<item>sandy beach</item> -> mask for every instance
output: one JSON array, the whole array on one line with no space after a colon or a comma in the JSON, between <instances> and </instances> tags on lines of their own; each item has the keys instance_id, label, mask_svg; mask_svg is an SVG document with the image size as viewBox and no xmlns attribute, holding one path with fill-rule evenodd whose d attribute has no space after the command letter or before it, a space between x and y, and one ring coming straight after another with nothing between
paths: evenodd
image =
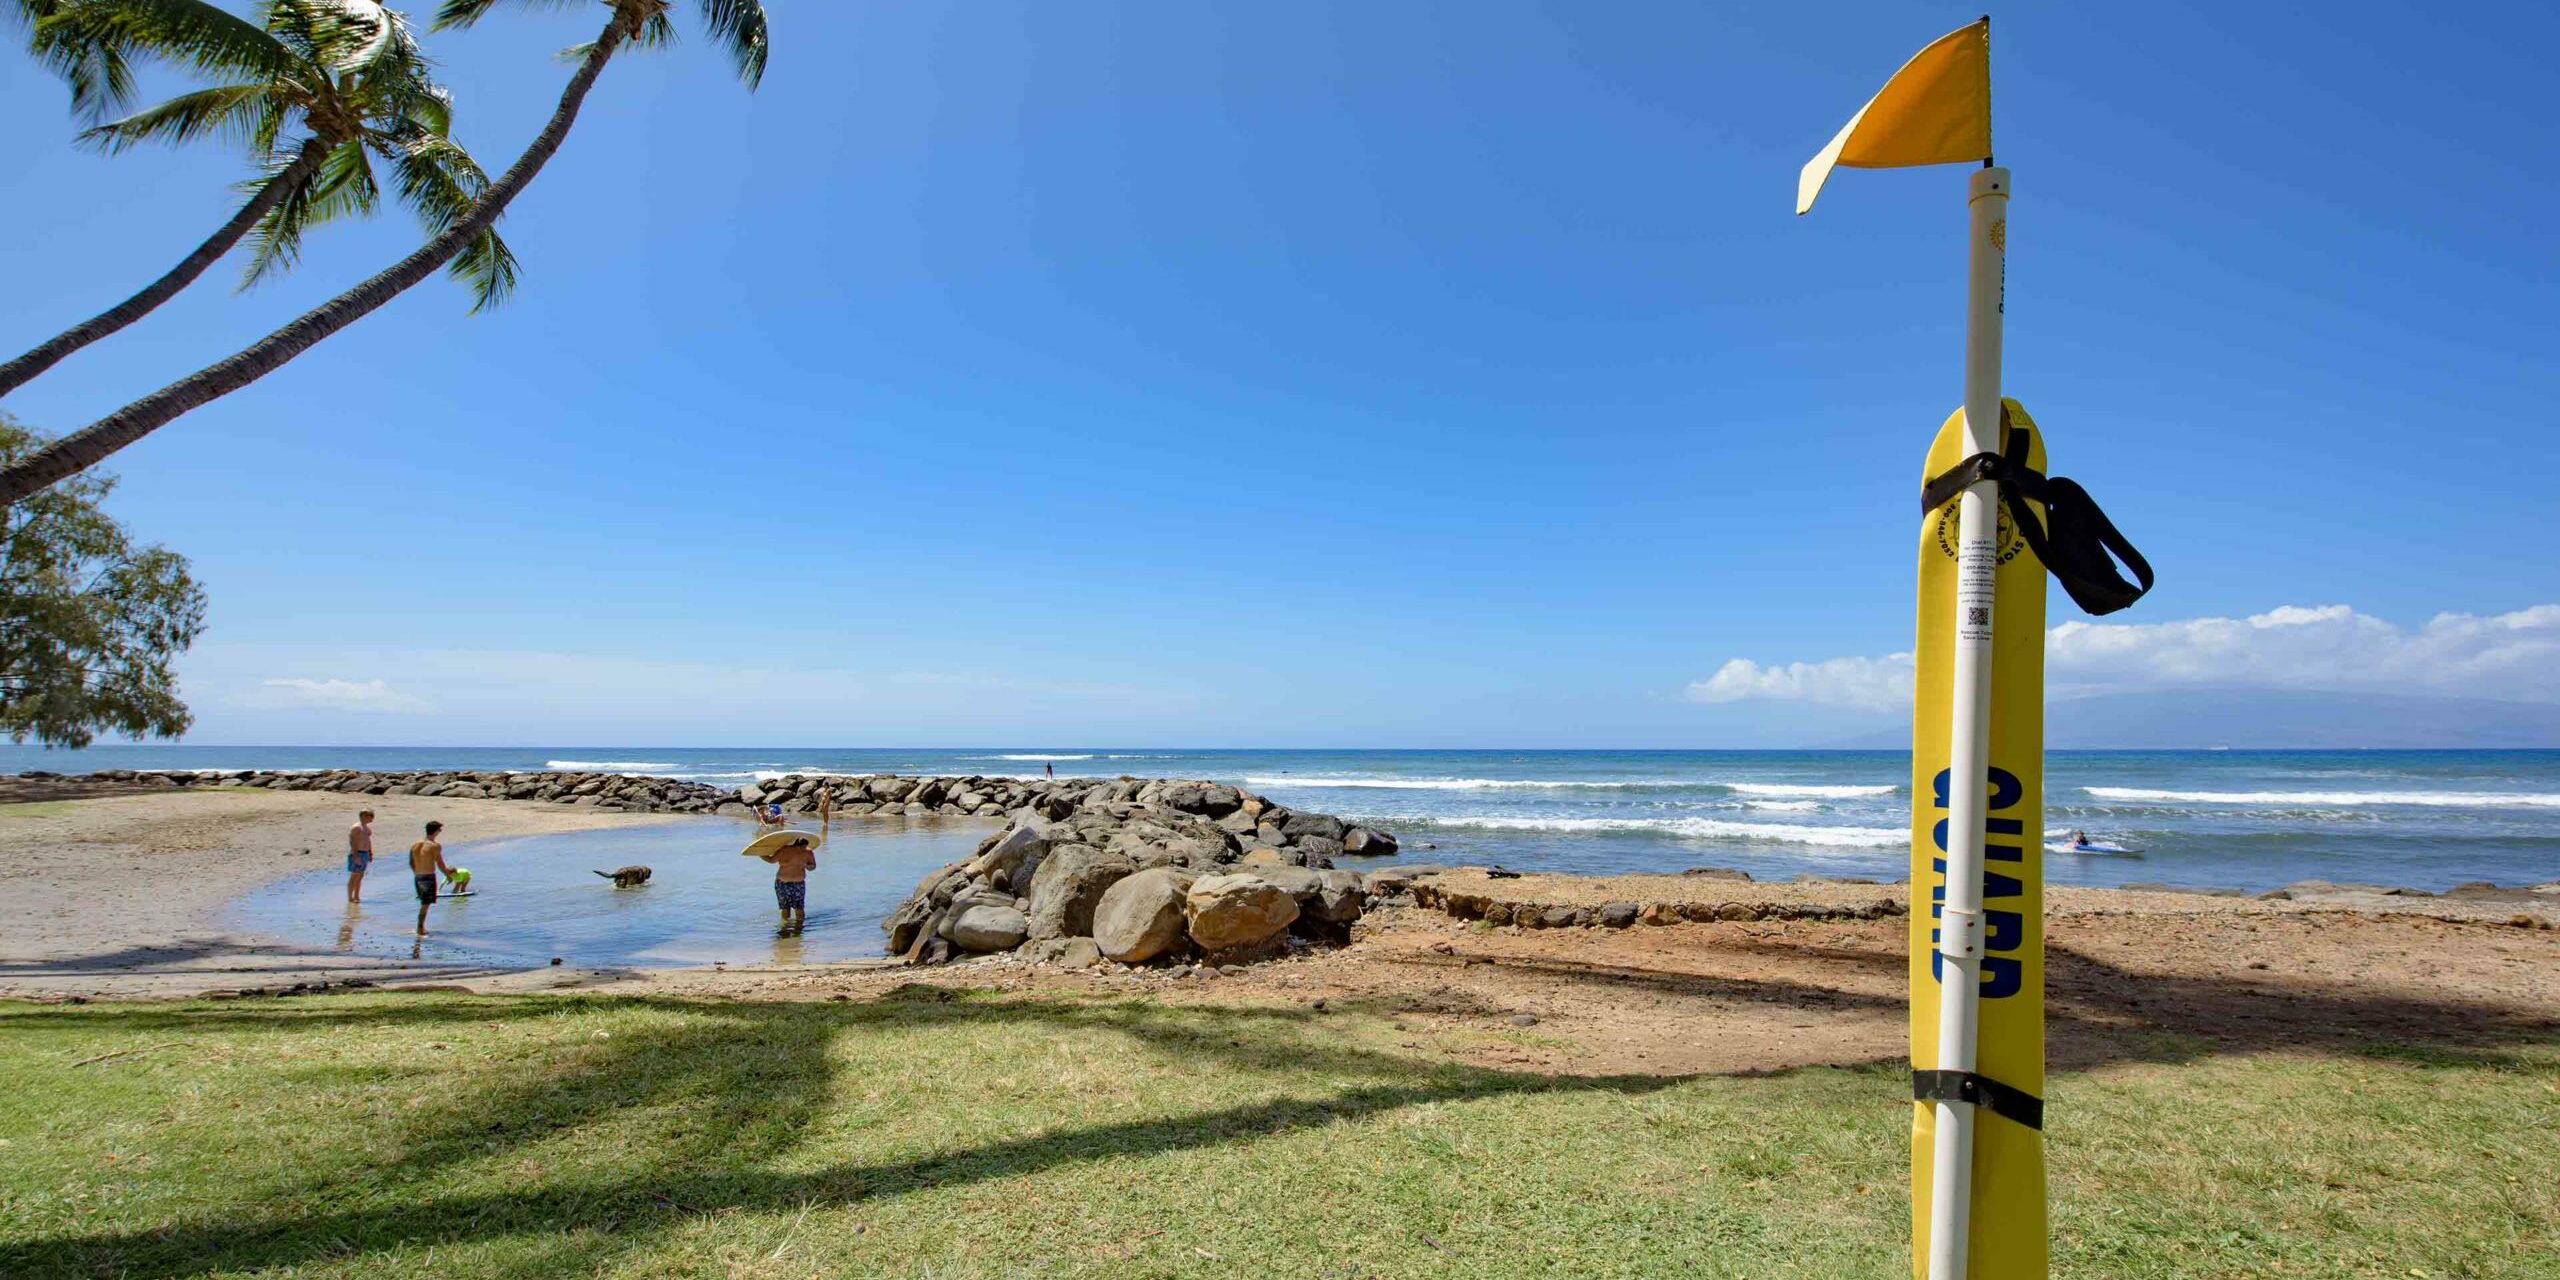
<instances>
[{"instance_id":1,"label":"sandy beach","mask_svg":"<svg viewBox=\"0 0 2560 1280\"><path fill-rule=\"evenodd\" d=\"M1836 915L1545 929L1498 926L1419 906L1387 906L1358 923L1349 945L1243 967L1064 970L1001 954L920 970L874 963L624 971L492 970L339 955L223 928L217 915L237 895L282 875L336 864L355 799L333 794L217 790L5 805L0 818L0 995L40 998L149 998L364 982L512 991L578 989L785 1000L870 998L906 984L1053 994L1121 993L1211 1004L1273 1004L1389 1012L1452 1057L1477 1065L1569 1074L1686 1074L1890 1060L1903 1053L1905 918L1878 912L1900 901L1902 886L1848 883L1768 884L1690 876L1502 877L1464 868L1434 877L1439 899L1567 905L1708 900ZM2191 1041L2247 1051L2381 1043L2483 1045L2560 1029L2560 895L2412 896L2359 888L2275 901L2186 893L2054 888L2049 901L2051 1052L2057 1066L2088 1065ZM373 799L385 849L432 815L465 840L655 822L666 818L554 805L391 796ZM375 893L405 892L397 876L376 877Z\"/></svg>"}]
</instances>

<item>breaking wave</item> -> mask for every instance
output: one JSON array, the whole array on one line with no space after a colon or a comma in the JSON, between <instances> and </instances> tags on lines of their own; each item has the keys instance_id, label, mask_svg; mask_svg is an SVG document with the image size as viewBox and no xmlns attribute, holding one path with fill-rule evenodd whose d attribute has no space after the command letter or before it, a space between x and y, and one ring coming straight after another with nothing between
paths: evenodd
<instances>
[{"instance_id":1,"label":"breaking wave","mask_svg":"<svg viewBox=\"0 0 2560 1280\"><path fill-rule=\"evenodd\" d=\"M2213 804L2266 804L2323 807L2408 806L2482 808L2560 808L2560 794L2429 791L2321 792L2271 791L2224 792L2089 786L2081 789L2091 797L2110 800Z\"/></svg>"},{"instance_id":2,"label":"breaking wave","mask_svg":"<svg viewBox=\"0 0 2560 1280\"><path fill-rule=\"evenodd\" d=\"M1899 847L1908 843L1909 833L1902 829L1744 822L1692 817L1655 819L1633 818L1461 817L1430 818L1428 825L1445 828L1566 833L1630 832L1664 834L1693 839L1773 842L1851 848Z\"/></svg>"},{"instance_id":3,"label":"breaking wave","mask_svg":"<svg viewBox=\"0 0 2560 1280\"><path fill-rule=\"evenodd\" d=\"M680 767L674 762L628 761L588 761L554 759L545 761L545 768L552 770L600 772L626 772L671 770Z\"/></svg>"}]
</instances>

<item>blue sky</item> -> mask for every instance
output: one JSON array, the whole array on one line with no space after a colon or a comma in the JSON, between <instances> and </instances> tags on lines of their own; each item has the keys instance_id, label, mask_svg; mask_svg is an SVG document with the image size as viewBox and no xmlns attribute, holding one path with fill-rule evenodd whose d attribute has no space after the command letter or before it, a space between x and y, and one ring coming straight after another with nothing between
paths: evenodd
<instances>
[{"instance_id":1,"label":"blue sky","mask_svg":"<svg viewBox=\"0 0 2560 1280\"><path fill-rule=\"evenodd\" d=\"M213 597L211 628L185 666L202 742L1708 746L1819 743L1893 720L1893 655L1909 646L1919 457L1959 395L1964 171L1843 172L1810 218L1790 216L1795 171L1904 57L1978 10L1933 4L1764 6L1722 15L1689 4L857 5L771 0L776 54L752 96L702 42L616 61L565 148L503 224L528 273L513 304L478 318L443 280L118 458L118 515L193 558ZM2053 5L1995 15L1996 146L2013 172L2007 382L2165 577L2120 631L2060 635L2059 670L2089 690L2214 682L2560 700L2560 448L2560 322L2549 7ZM75 151L59 90L16 54L0 84L6 204L0 344L17 351L156 274L219 221L241 162L221 153ZM21 419L66 430L217 357L398 255L415 229L395 212L315 236L297 274L242 297L216 279L10 398ZM602 8L501 17L431 43L460 99L459 134L495 170L533 134Z\"/></svg>"}]
</instances>

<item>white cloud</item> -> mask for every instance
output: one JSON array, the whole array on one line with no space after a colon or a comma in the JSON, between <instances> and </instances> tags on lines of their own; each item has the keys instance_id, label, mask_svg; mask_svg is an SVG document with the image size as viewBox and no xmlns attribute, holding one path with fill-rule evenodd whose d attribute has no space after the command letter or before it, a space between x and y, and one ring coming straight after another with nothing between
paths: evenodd
<instances>
[{"instance_id":1,"label":"white cloud","mask_svg":"<svg viewBox=\"0 0 2560 1280\"><path fill-rule=\"evenodd\" d=\"M2202 685L2334 691L2402 692L2540 702L2560 701L2560 604L2546 604L2500 615L2441 614L2413 631L2342 605L2281 607L2243 618L2203 618L2156 623L2064 622L2047 633L2047 687L2059 696ZM1695 702L1790 701L1881 712L1907 705L1913 685L1910 653L1875 658L1853 657L1765 666L1747 659L1732 659L1708 679L1688 685L1687 698Z\"/></svg>"},{"instance_id":2,"label":"white cloud","mask_svg":"<svg viewBox=\"0 0 2560 1280\"><path fill-rule=\"evenodd\" d=\"M249 706L399 714L423 714L432 710L431 704L424 698L392 688L384 679L360 681L292 677L263 679L256 692L244 700Z\"/></svg>"},{"instance_id":3,"label":"white cloud","mask_svg":"<svg viewBox=\"0 0 2560 1280\"><path fill-rule=\"evenodd\" d=\"M1706 680L1688 684L1685 696L1689 701L1714 704L1748 701L1796 701L1847 707L1863 711L1880 711L1907 706L1913 693L1913 654L1899 653L1880 658L1846 657L1815 663L1799 662L1765 667L1748 659L1733 658Z\"/></svg>"}]
</instances>

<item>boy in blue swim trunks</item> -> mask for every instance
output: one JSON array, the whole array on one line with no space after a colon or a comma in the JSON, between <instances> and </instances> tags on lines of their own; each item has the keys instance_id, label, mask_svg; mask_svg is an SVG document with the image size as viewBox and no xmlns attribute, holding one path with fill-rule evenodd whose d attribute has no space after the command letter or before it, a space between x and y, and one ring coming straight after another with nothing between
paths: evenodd
<instances>
[{"instance_id":1,"label":"boy in blue swim trunks","mask_svg":"<svg viewBox=\"0 0 2560 1280\"><path fill-rule=\"evenodd\" d=\"M346 865L349 876L347 897L350 904L359 903L362 880L373 857L372 832L373 810L360 811L358 822L349 831Z\"/></svg>"},{"instance_id":2,"label":"boy in blue swim trunks","mask_svg":"<svg viewBox=\"0 0 2560 1280\"><path fill-rule=\"evenodd\" d=\"M453 870L445 861L437 838L444 826L441 822L431 821L424 825L425 838L413 844L409 851L409 864L413 874L414 887L419 906L416 928L417 935L424 937L428 910L438 899L438 873L449 873Z\"/></svg>"}]
</instances>

